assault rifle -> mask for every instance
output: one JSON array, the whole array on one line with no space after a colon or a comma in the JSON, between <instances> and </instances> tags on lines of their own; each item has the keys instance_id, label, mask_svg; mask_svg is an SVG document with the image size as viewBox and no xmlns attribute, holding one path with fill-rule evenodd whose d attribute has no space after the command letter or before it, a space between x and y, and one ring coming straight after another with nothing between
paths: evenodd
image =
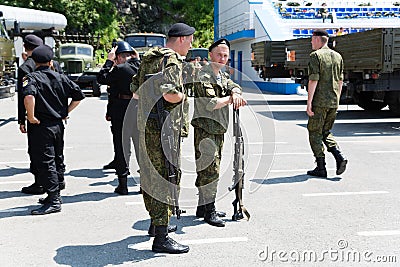
<instances>
[{"instance_id":1,"label":"assault rifle","mask_svg":"<svg viewBox=\"0 0 400 267\"><path fill-rule=\"evenodd\" d=\"M243 205L243 194L244 182L244 161L243 157L244 153L244 141L242 133L240 126L239 113L239 109L233 109L233 136L235 137L234 152L234 156L233 169L234 173L232 181L233 181L233 185L227 189L231 191L235 190L235 199L232 203L234 209L234 213L232 217L233 222L244 218L243 213L244 213L249 221L250 215L246 208Z\"/></svg>"}]
</instances>

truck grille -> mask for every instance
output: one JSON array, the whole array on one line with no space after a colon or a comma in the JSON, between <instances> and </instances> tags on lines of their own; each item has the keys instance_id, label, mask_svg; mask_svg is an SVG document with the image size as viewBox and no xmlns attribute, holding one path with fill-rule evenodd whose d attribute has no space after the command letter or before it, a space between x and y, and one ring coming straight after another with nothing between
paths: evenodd
<instances>
[{"instance_id":1,"label":"truck grille","mask_svg":"<svg viewBox=\"0 0 400 267\"><path fill-rule=\"evenodd\" d=\"M71 61L67 63L67 73L73 74L76 73L82 73L83 69L83 65L81 61Z\"/></svg>"}]
</instances>

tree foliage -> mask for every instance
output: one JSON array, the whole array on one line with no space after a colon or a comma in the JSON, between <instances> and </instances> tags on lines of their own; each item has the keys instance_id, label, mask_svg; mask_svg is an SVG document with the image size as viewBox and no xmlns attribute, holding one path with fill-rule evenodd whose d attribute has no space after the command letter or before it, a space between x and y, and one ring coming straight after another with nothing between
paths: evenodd
<instances>
[{"instance_id":1,"label":"tree foliage","mask_svg":"<svg viewBox=\"0 0 400 267\"><path fill-rule=\"evenodd\" d=\"M50 0L2 0L3 4L13 6L30 8L60 13L66 16L68 24L65 30L66 34L84 34L101 35L101 44L110 44L111 40L118 37L122 38L124 34L136 32L149 32L166 33L170 25L176 22L184 22L196 28L194 47L200 47L201 46L206 47L213 41L213 0L172 0L168 1L162 0Z\"/></svg>"}]
</instances>

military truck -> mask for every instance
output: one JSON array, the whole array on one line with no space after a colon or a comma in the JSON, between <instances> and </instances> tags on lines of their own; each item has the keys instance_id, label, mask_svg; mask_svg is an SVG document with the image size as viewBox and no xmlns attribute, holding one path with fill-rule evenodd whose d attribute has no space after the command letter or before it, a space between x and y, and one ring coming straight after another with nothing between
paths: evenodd
<instances>
[{"instance_id":1,"label":"military truck","mask_svg":"<svg viewBox=\"0 0 400 267\"><path fill-rule=\"evenodd\" d=\"M16 87L16 68L17 64L16 61L16 57L13 40L11 40L6 30L5 20L0 21L0 98L4 98L11 97L15 95ZM0 9L0 19L4 15Z\"/></svg>"},{"instance_id":2,"label":"military truck","mask_svg":"<svg viewBox=\"0 0 400 267\"><path fill-rule=\"evenodd\" d=\"M133 34L128 34L124 36L124 41L128 42L134 49L138 51L138 52L141 58L142 57L144 53L153 47L164 47L166 44L166 37L164 34L152 33L131 33Z\"/></svg>"},{"instance_id":3,"label":"military truck","mask_svg":"<svg viewBox=\"0 0 400 267\"><path fill-rule=\"evenodd\" d=\"M101 95L100 84L97 83L97 75L101 69L96 65L94 50L93 46L87 44L81 43L64 43L66 44L61 44L57 50L56 55L57 59L60 63L61 67L71 80L78 84L84 93L91 94L96 97Z\"/></svg>"},{"instance_id":4,"label":"military truck","mask_svg":"<svg viewBox=\"0 0 400 267\"><path fill-rule=\"evenodd\" d=\"M395 115L400 115L400 28L378 28L372 30L340 36L330 38L330 46L342 55L344 62L344 85L341 100L348 102L352 101L365 110L379 110L387 106ZM260 78L267 79L282 77L290 77L303 86L308 86L308 69L309 55L312 51L310 38L302 38L283 41L263 41L252 44L252 66L259 74Z\"/></svg>"}]
</instances>

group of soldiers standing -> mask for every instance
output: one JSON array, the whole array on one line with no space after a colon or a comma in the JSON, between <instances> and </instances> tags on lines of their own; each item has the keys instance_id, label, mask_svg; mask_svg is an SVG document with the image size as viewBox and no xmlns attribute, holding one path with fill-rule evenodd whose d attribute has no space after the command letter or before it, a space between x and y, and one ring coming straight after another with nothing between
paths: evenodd
<instances>
[{"instance_id":1,"label":"group of soldiers standing","mask_svg":"<svg viewBox=\"0 0 400 267\"><path fill-rule=\"evenodd\" d=\"M111 129L113 136L114 160L103 167L115 169L119 182L115 192L122 195L128 194L127 179L129 172L130 140L133 140L137 160L140 168L141 188L145 205L151 219L148 234L154 237L152 250L156 252L173 253L184 253L189 251L189 247L178 243L168 236L168 232L176 231L177 227L168 223L173 212L179 212L176 203L179 193L179 185L182 173L179 167L181 137L187 136L189 127L187 90L189 85L194 93L194 115L191 123L194 128L194 142L197 174L196 185L199 195L199 203L195 214L211 225L219 227L226 226L221 218L225 213L216 211L215 202L224 135L227 129L230 103L236 108L246 105L240 86L234 83L226 72L222 71L228 61L230 45L227 39L218 40L209 47L210 64L195 70L186 66L185 57L192 45L195 28L183 23L176 23L169 28L166 46L151 48L140 60L137 52L126 42L117 42L108 54L108 58L97 77L99 83L108 85L108 100L106 120L111 121ZM19 89L21 118L25 116L24 107L27 111L28 125L28 150L31 160L31 171L35 177L35 183L21 191L30 194L40 194L47 193L48 197L39 202L44 205L31 213L37 216L61 211L61 201L60 190L65 188L64 176L65 166L63 160L63 121L84 96L77 85L70 81L63 75L51 69L53 55L50 47L40 44L38 40L38 45L33 50L33 55L28 54L27 62L32 61L35 65L30 74L24 75L22 85ZM51 103L53 101L61 105L58 109ZM67 97L72 97L72 101L68 104ZM42 129L36 133L34 127ZM45 136L46 142L39 142Z\"/></svg>"}]
</instances>

